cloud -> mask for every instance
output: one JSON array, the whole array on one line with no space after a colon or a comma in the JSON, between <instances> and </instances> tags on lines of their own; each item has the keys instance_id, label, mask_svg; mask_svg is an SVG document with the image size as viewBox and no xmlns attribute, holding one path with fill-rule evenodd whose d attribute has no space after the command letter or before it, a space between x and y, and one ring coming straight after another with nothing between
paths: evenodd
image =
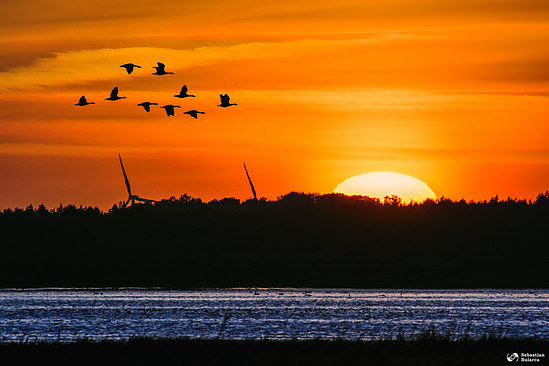
<instances>
[{"instance_id":1,"label":"cloud","mask_svg":"<svg viewBox=\"0 0 549 366\"><path fill-rule=\"evenodd\" d=\"M0 91L49 87L83 86L114 81L122 83L131 80L131 88L139 87L143 90L154 90L160 86L174 88L165 84L183 76L201 88L215 88L214 84L227 85L234 89L314 89L330 87L409 89L462 90L487 89L496 87L495 83L512 81L515 89L530 88L519 83L545 82L549 80L547 70L546 31L525 25L521 27L483 28L475 31L415 32L394 31L390 32L340 34L334 33L282 41L249 42L219 46L205 46L190 48L150 47L116 47L66 51L50 53L51 57L42 57L29 65L16 67L0 73ZM176 72L176 77L155 77L151 75L157 60L165 63L169 71ZM144 66L128 77L119 66L130 61Z\"/></svg>"},{"instance_id":2,"label":"cloud","mask_svg":"<svg viewBox=\"0 0 549 366\"><path fill-rule=\"evenodd\" d=\"M546 47L543 51L547 54L538 54L532 55L518 59L503 60L479 66L477 73L478 77L487 80L502 80L508 82L549 83L549 54Z\"/></svg>"},{"instance_id":3,"label":"cloud","mask_svg":"<svg viewBox=\"0 0 549 366\"><path fill-rule=\"evenodd\" d=\"M296 32L318 27L346 29L359 26L363 28L383 24L390 26L408 24L446 24L450 19L462 20L466 18L472 20L504 20L547 19L549 4L546 0L444 0L390 0L380 1L342 0L335 2L331 0L304 1L284 0L274 2L266 2L243 0L224 1L216 0L197 2L174 0L166 0L154 3L146 0L123 1L95 0L20 0L1 2L0 7L3 27L16 26L49 25L62 23L71 24L85 23L98 25L108 23L108 27L115 27L118 21L131 19L146 27L164 22L170 29L183 30L184 26L191 25L191 32L205 32L196 28L221 30L223 26L234 25L227 32L244 32L238 25L259 25L254 30ZM150 32L159 32L156 28Z\"/></svg>"},{"instance_id":4,"label":"cloud","mask_svg":"<svg viewBox=\"0 0 549 366\"><path fill-rule=\"evenodd\" d=\"M144 67L134 74L138 75L141 70L145 73L152 73L157 61L165 62L167 71L180 71L193 66L212 64L221 61L249 59L274 59L298 55L339 45L341 41L301 40L292 42L275 42L269 43L257 42L225 47L200 47L186 50L167 48L139 47L110 49L101 49L61 52L55 53L53 58L42 58L32 65L14 68L7 72L0 73L0 90L18 90L32 89L56 85L76 84L101 80L113 79L125 77L124 70L119 67L123 63L132 62ZM361 41L344 41L343 45L349 42L363 42Z\"/></svg>"},{"instance_id":5,"label":"cloud","mask_svg":"<svg viewBox=\"0 0 549 366\"><path fill-rule=\"evenodd\" d=\"M490 95L511 96L536 97L545 97L543 98L549 97L549 91L523 90L481 90L479 91L470 91L450 92L445 94L452 95Z\"/></svg>"}]
</instances>

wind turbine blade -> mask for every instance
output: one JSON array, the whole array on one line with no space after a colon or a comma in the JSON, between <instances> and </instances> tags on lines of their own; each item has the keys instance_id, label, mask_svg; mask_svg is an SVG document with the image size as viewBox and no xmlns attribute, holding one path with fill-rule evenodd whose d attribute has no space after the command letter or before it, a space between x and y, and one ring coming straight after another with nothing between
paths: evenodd
<instances>
[{"instance_id":1,"label":"wind turbine blade","mask_svg":"<svg viewBox=\"0 0 549 366\"><path fill-rule=\"evenodd\" d=\"M130 200L129 198L124 204L123 207L127 207L128 203L129 205Z\"/></svg>"},{"instance_id":2,"label":"wind turbine blade","mask_svg":"<svg viewBox=\"0 0 549 366\"><path fill-rule=\"evenodd\" d=\"M128 195L130 196L132 195L131 190L130 184L126 174L125 171L120 154L119 155L118 153L120 162L124 177L126 186L127 187Z\"/></svg>"},{"instance_id":3,"label":"wind turbine blade","mask_svg":"<svg viewBox=\"0 0 549 366\"><path fill-rule=\"evenodd\" d=\"M146 203L151 202L155 203L158 202L158 201L150 199L143 198L139 197L135 197L135 200L140 202L144 202Z\"/></svg>"},{"instance_id":4,"label":"wind turbine blade","mask_svg":"<svg viewBox=\"0 0 549 366\"><path fill-rule=\"evenodd\" d=\"M254 199L257 199L257 197L255 189L250 177L247 170L245 163L243 163L244 167L247 177L248 180L252 191L254 196Z\"/></svg>"}]
</instances>

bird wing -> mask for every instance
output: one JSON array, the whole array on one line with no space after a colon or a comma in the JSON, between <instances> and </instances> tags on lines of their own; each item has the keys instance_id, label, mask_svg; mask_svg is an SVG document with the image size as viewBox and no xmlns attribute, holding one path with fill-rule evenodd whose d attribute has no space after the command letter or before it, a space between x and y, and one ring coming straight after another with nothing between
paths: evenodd
<instances>
[{"instance_id":1,"label":"bird wing","mask_svg":"<svg viewBox=\"0 0 549 366\"><path fill-rule=\"evenodd\" d=\"M79 104L86 104L87 102L85 96L81 96L81 98L79 100Z\"/></svg>"},{"instance_id":2,"label":"bird wing","mask_svg":"<svg viewBox=\"0 0 549 366\"><path fill-rule=\"evenodd\" d=\"M188 90L187 86L185 85L184 85L181 90L181 94L184 95L186 95Z\"/></svg>"},{"instance_id":3,"label":"bird wing","mask_svg":"<svg viewBox=\"0 0 549 366\"><path fill-rule=\"evenodd\" d=\"M117 98L118 91L118 87L114 87L111 92L110 95L111 98Z\"/></svg>"},{"instance_id":4,"label":"bird wing","mask_svg":"<svg viewBox=\"0 0 549 366\"><path fill-rule=\"evenodd\" d=\"M188 114L192 117L196 119L197 117L197 111L195 110L190 110L186 112L183 113Z\"/></svg>"},{"instance_id":5,"label":"bird wing","mask_svg":"<svg viewBox=\"0 0 549 366\"><path fill-rule=\"evenodd\" d=\"M131 74L133 70L133 67L134 65L130 63L126 63L128 64L121 65L120 67L124 67L129 75L130 74Z\"/></svg>"},{"instance_id":6,"label":"bird wing","mask_svg":"<svg viewBox=\"0 0 549 366\"><path fill-rule=\"evenodd\" d=\"M150 105L148 104L144 104L142 105L144 109L148 112L150 112Z\"/></svg>"},{"instance_id":7,"label":"bird wing","mask_svg":"<svg viewBox=\"0 0 549 366\"><path fill-rule=\"evenodd\" d=\"M120 162L124 177L126 186L129 196L131 196L131 189L129 181L125 172L125 171L120 154L119 155L118 153Z\"/></svg>"}]
</instances>

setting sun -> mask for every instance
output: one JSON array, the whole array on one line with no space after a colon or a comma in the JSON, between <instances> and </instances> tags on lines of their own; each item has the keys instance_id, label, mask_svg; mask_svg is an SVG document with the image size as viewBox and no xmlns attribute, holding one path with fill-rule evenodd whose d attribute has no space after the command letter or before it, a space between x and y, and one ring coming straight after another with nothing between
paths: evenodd
<instances>
[{"instance_id":1,"label":"setting sun","mask_svg":"<svg viewBox=\"0 0 549 366\"><path fill-rule=\"evenodd\" d=\"M548 114L549 78L546 65L549 52L549 7L541 0L506 1L504 6L493 0L460 1L410 0L363 1L352 0L307 2L280 0L276 4L238 0L227 2L192 2L164 0L151 11L149 2L135 1L130 8L124 2L58 0L53 8L47 0L0 2L1 45L0 79L0 209L44 205L50 208L69 203L106 209L127 196L117 156L120 152L137 192L157 200L185 194L208 201L228 197L247 200L250 193L241 162L245 160L260 196L270 200L292 191L328 193L344 179L365 172L391 171L408 173L427 182L437 194L452 199L487 200L494 196L534 199L549 186L549 133ZM220 106L220 95L230 95L231 108ZM108 98L115 86L123 99ZM194 97L178 96L184 85ZM162 106L176 105L169 118ZM418 197L434 197L427 187ZM155 72L160 62L165 66L166 74ZM130 74L123 65L136 65ZM154 103L147 112L142 103ZM77 103L83 95L87 104Z\"/></svg>"},{"instance_id":2,"label":"setting sun","mask_svg":"<svg viewBox=\"0 0 549 366\"><path fill-rule=\"evenodd\" d=\"M352 177L339 184L333 191L337 193L343 193L349 195L362 195L382 199L387 196L395 195L400 197L404 203L417 202L421 202L429 198L436 199L436 195L426 183L416 178L407 175L391 172L372 172Z\"/></svg>"}]
</instances>

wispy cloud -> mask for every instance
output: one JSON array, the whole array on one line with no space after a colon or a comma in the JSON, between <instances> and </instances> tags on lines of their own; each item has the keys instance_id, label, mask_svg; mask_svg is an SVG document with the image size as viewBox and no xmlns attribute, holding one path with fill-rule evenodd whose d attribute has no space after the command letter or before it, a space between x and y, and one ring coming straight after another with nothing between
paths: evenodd
<instances>
[{"instance_id":1,"label":"wispy cloud","mask_svg":"<svg viewBox=\"0 0 549 366\"><path fill-rule=\"evenodd\" d=\"M13 68L7 72L0 73L0 90L21 89L31 89L54 85L73 84L124 77L124 71L118 66L130 61L143 66L144 72L153 73L152 66L156 66L156 61L160 61L166 64L166 70L183 70L192 66L205 65L217 62L244 59L273 59L301 54L337 45L337 41L302 40L293 42L262 43L258 42L226 47L200 47L188 50L165 48L139 47L127 48L86 50L55 53L53 57L40 59L34 64L29 66Z\"/></svg>"}]
</instances>

